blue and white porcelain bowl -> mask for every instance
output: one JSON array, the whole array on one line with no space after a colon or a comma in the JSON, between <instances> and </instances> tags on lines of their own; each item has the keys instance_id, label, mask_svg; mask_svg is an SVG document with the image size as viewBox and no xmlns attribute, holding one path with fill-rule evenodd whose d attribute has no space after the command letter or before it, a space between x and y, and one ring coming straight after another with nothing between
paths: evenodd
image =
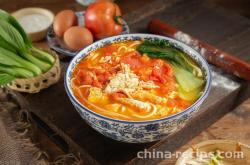
<instances>
[{"instance_id":1,"label":"blue and white porcelain bowl","mask_svg":"<svg viewBox=\"0 0 250 165\"><path fill-rule=\"evenodd\" d=\"M68 68L66 72L65 81L65 88L68 95L72 103L83 119L93 128L97 131L106 136L115 140L131 143L143 143L155 141L165 138L181 129L187 122L198 110L200 106L207 97L210 90L211 84L211 75L208 63L206 62L200 54L193 49L183 43L178 41L171 38L156 35L148 34L125 34L104 39L96 42L87 47L78 53L73 59L70 63ZM157 120L141 121L126 121L115 119L110 118L99 114L89 109L79 102L73 93L70 82L72 75L74 69L79 62L87 55L94 50L109 44L122 41L133 40L167 40L176 47L179 48L185 52L200 65L205 74L206 84L202 96L191 106L185 110L174 115L163 118Z\"/></svg>"}]
</instances>

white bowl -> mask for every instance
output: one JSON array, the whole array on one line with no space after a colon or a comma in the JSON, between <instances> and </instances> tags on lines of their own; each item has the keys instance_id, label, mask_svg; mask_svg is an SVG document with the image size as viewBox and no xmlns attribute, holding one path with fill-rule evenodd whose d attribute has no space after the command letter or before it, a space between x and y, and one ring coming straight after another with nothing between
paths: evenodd
<instances>
[{"instance_id":1,"label":"white bowl","mask_svg":"<svg viewBox=\"0 0 250 165\"><path fill-rule=\"evenodd\" d=\"M18 20L22 17L29 15L36 14L44 15L48 22L47 26L44 26L41 30L32 32L26 32L28 36L31 40L32 41L39 41L45 38L47 32L49 27L52 25L54 18L54 14L50 11L46 9L40 8L31 7L29 8L25 8L18 10L11 14ZM25 28L24 29L25 31Z\"/></svg>"},{"instance_id":2,"label":"white bowl","mask_svg":"<svg viewBox=\"0 0 250 165\"><path fill-rule=\"evenodd\" d=\"M194 147L197 151L199 155L199 153L202 154L212 152L216 150L221 150L219 151L224 152L225 156L227 156L230 161L235 161L234 164L245 165L250 165L250 146L243 144L242 143L230 140L208 140L197 144L183 152L180 158L177 160L176 165L183 165L187 164L187 162L191 160L194 152ZM240 150L240 151L237 150L241 149ZM232 164L234 163L232 162L231 162Z\"/></svg>"}]
</instances>

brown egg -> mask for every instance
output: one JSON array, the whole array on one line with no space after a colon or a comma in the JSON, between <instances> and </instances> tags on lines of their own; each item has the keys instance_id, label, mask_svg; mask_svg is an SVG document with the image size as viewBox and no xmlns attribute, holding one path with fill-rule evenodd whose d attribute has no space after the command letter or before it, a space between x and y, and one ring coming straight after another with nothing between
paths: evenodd
<instances>
[{"instance_id":1,"label":"brown egg","mask_svg":"<svg viewBox=\"0 0 250 165\"><path fill-rule=\"evenodd\" d=\"M67 46L72 50L79 50L93 43L93 36L91 32L86 28L78 26L76 26L69 28L64 34L64 41Z\"/></svg>"},{"instance_id":2,"label":"brown egg","mask_svg":"<svg viewBox=\"0 0 250 165\"><path fill-rule=\"evenodd\" d=\"M77 18L74 11L70 10L64 10L60 12L59 12L55 17L53 25L53 28L56 35L60 37L64 37L63 36L66 30L73 26L76 26L77 24Z\"/></svg>"}]
</instances>

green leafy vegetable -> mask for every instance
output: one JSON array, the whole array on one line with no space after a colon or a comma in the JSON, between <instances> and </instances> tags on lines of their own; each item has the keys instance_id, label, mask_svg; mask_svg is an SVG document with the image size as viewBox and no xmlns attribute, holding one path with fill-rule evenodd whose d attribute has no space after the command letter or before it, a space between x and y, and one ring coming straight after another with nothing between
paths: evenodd
<instances>
[{"instance_id":1,"label":"green leafy vegetable","mask_svg":"<svg viewBox=\"0 0 250 165\"><path fill-rule=\"evenodd\" d=\"M187 70L193 73L197 76L201 77L202 75L202 71L185 55L185 53L169 44L167 41L161 40L150 41L146 40L143 44L139 45L138 50L139 52L148 54L150 57L157 58L163 58L172 61L181 66Z\"/></svg>"},{"instance_id":2,"label":"green leafy vegetable","mask_svg":"<svg viewBox=\"0 0 250 165\"><path fill-rule=\"evenodd\" d=\"M0 85L4 85L17 78L28 78L32 77L37 76L48 71L51 67L54 64L55 60L53 56L34 47L28 37L24 30L16 20L16 19L6 12L0 9L0 75L3 77L0 77Z\"/></svg>"},{"instance_id":3,"label":"green leafy vegetable","mask_svg":"<svg viewBox=\"0 0 250 165\"><path fill-rule=\"evenodd\" d=\"M52 64L56 61L55 60L51 55L46 52L40 50L34 47L33 46L31 50L33 55L39 59L45 62L49 62L48 63Z\"/></svg>"},{"instance_id":4,"label":"green leafy vegetable","mask_svg":"<svg viewBox=\"0 0 250 165\"><path fill-rule=\"evenodd\" d=\"M138 46L137 50L142 54L146 54L150 57L155 58L160 58L166 60L168 60L172 65L174 69L176 79L180 86L183 91L187 94L187 93L199 88L204 84L204 80L200 77L203 77L201 69L190 59L189 59L185 53L169 44L170 43L164 40L159 40L151 41L147 40Z\"/></svg>"},{"instance_id":5,"label":"green leafy vegetable","mask_svg":"<svg viewBox=\"0 0 250 165\"><path fill-rule=\"evenodd\" d=\"M16 49L20 51L26 51L26 47L23 39L19 32L10 24L7 22L0 20L0 34L1 38Z\"/></svg>"},{"instance_id":6,"label":"green leafy vegetable","mask_svg":"<svg viewBox=\"0 0 250 165\"><path fill-rule=\"evenodd\" d=\"M0 64L11 66L15 66L24 68L33 72L35 76L40 75L42 72L37 66L26 60L22 58L18 55L12 52L0 47Z\"/></svg>"},{"instance_id":7,"label":"green leafy vegetable","mask_svg":"<svg viewBox=\"0 0 250 165\"><path fill-rule=\"evenodd\" d=\"M37 66L44 72L48 71L51 67L51 65L45 62L38 59L31 54L29 53L31 52L20 52L20 53L23 57L31 62Z\"/></svg>"},{"instance_id":8,"label":"green leafy vegetable","mask_svg":"<svg viewBox=\"0 0 250 165\"><path fill-rule=\"evenodd\" d=\"M202 91L201 87L193 90L193 91L188 92L184 91L180 86L178 89L178 94L181 99L189 101L194 101L198 99L201 95L202 94L201 89Z\"/></svg>"},{"instance_id":9,"label":"green leafy vegetable","mask_svg":"<svg viewBox=\"0 0 250 165\"><path fill-rule=\"evenodd\" d=\"M3 10L0 9L0 20L6 21L7 22L13 26L21 35L27 47L27 48L31 48L32 46L32 44L25 32L23 28L21 26L16 20L15 18L8 13Z\"/></svg>"},{"instance_id":10,"label":"green leafy vegetable","mask_svg":"<svg viewBox=\"0 0 250 165\"><path fill-rule=\"evenodd\" d=\"M17 50L14 48L16 47L14 47L9 44L0 36L0 47L10 51L14 53L17 53Z\"/></svg>"},{"instance_id":11,"label":"green leafy vegetable","mask_svg":"<svg viewBox=\"0 0 250 165\"><path fill-rule=\"evenodd\" d=\"M203 80L195 76L190 72L177 65L173 65L174 70L176 79L182 89L186 92L190 92L202 86L204 82Z\"/></svg>"},{"instance_id":12,"label":"green leafy vegetable","mask_svg":"<svg viewBox=\"0 0 250 165\"><path fill-rule=\"evenodd\" d=\"M0 65L0 72L9 74L10 75L15 77L24 78L29 78L34 76L34 74L30 71L23 68L15 67L9 67L4 65Z\"/></svg>"},{"instance_id":13,"label":"green leafy vegetable","mask_svg":"<svg viewBox=\"0 0 250 165\"><path fill-rule=\"evenodd\" d=\"M1 86L5 85L9 83L15 79L15 77L5 73L0 73L0 86Z\"/></svg>"},{"instance_id":14,"label":"green leafy vegetable","mask_svg":"<svg viewBox=\"0 0 250 165\"><path fill-rule=\"evenodd\" d=\"M2 37L5 42L6 42L13 47L12 48L16 49L17 52L26 59L36 65L44 72L48 71L51 67L51 64L45 62L38 59L31 54L30 53L27 49L25 45L24 41L22 37L16 29L8 23L1 20L0 21L0 37Z\"/></svg>"}]
</instances>

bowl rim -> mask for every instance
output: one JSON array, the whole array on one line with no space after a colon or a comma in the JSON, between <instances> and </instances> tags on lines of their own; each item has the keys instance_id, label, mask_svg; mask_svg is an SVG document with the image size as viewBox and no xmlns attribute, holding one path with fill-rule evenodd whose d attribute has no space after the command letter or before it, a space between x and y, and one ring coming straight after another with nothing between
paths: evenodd
<instances>
[{"instance_id":1,"label":"bowl rim","mask_svg":"<svg viewBox=\"0 0 250 165\"><path fill-rule=\"evenodd\" d=\"M124 34L110 37L97 41L81 50L70 62L67 68L64 78L64 84L66 92L71 101L75 103L83 109L89 113L98 117L109 121L122 123L127 124L143 124L156 123L164 121L178 117L186 114L195 110L194 108L197 106L200 106L207 97L210 91L212 78L211 71L209 65L205 59L196 50L182 42L175 39L163 36L153 34L141 33L131 33L129 34ZM195 56L199 56L198 57L206 71L206 76L207 78L206 83L203 94L190 106L184 110L178 113L158 119L152 120L144 120L140 121L130 120L132 121L127 120L123 120L111 118L110 117L99 114L91 110L87 107L80 103L73 93L70 86L67 81L67 77L69 77L70 73L70 68L76 68L74 67L76 66L72 67L77 59L87 50L95 45L97 45L102 42L121 37L123 36L132 37L136 37L136 36L144 38L155 38L167 40L171 41L172 43L176 43L178 46L183 47L188 50L192 52ZM86 55L85 55L82 59L86 57Z\"/></svg>"}]
</instances>

